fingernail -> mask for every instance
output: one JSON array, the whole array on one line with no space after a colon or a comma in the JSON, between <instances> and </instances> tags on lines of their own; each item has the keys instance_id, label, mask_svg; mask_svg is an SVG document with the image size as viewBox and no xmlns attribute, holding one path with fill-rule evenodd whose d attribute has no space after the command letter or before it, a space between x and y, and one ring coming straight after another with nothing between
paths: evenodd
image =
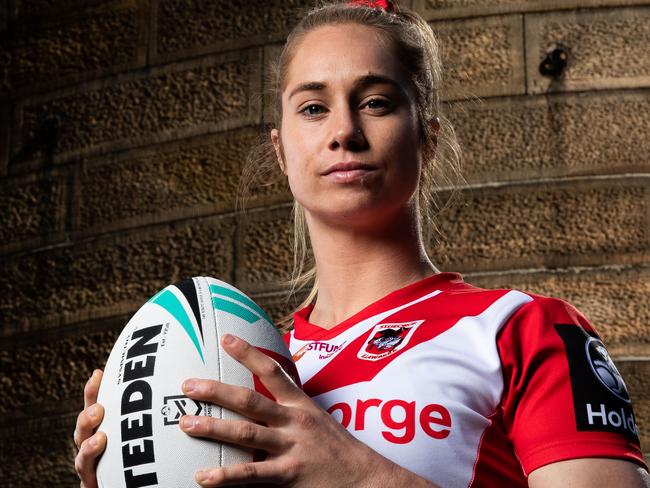
<instances>
[{"instance_id":1,"label":"fingernail","mask_svg":"<svg viewBox=\"0 0 650 488\"><path fill-rule=\"evenodd\" d=\"M95 448L97 445L97 440L95 436L93 436L89 438L89 444L91 448Z\"/></svg>"},{"instance_id":2,"label":"fingernail","mask_svg":"<svg viewBox=\"0 0 650 488\"><path fill-rule=\"evenodd\" d=\"M210 477L210 472L208 471L203 471L203 470L197 472L195 477L197 482L202 483L209 481Z\"/></svg>"},{"instance_id":3,"label":"fingernail","mask_svg":"<svg viewBox=\"0 0 650 488\"><path fill-rule=\"evenodd\" d=\"M183 390L187 392L192 392L195 390L196 386L196 382L193 380L186 380L183 384Z\"/></svg>"},{"instance_id":4,"label":"fingernail","mask_svg":"<svg viewBox=\"0 0 650 488\"><path fill-rule=\"evenodd\" d=\"M236 339L233 335L229 334L224 334L222 337L222 343L225 345L230 345L234 343Z\"/></svg>"},{"instance_id":5,"label":"fingernail","mask_svg":"<svg viewBox=\"0 0 650 488\"><path fill-rule=\"evenodd\" d=\"M186 416L182 417L181 421L183 428L189 429L193 429L194 427L198 426L198 419L189 416Z\"/></svg>"},{"instance_id":6,"label":"fingernail","mask_svg":"<svg viewBox=\"0 0 650 488\"><path fill-rule=\"evenodd\" d=\"M99 413L98 410L98 406L96 405L92 405L88 410L88 414L92 419L96 419Z\"/></svg>"}]
</instances>

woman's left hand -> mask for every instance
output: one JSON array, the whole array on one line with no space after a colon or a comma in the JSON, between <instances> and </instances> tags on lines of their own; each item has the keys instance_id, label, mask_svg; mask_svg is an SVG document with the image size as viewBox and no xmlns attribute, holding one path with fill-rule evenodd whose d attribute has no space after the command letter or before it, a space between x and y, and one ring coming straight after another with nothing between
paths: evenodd
<instances>
[{"instance_id":1,"label":"woman's left hand","mask_svg":"<svg viewBox=\"0 0 650 488\"><path fill-rule=\"evenodd\" d=\"M293 382L278 363L239 338L226 334L222 339L222 345L229 354L255 374L276 399L272 400L248 388L225 384L217 381L193 379L183 383L183 391L190 398L220 405L253 420L224 420L201 416L184 416L181 421L181 429L190 435L262 450L268 453L265 460L231 466L206 469L197 473L196 480L204 487L223 486L250 483L269 483L293 487L394 486L395 477L407 472L357 440L301 390Z\"/></svg>"}]
</instances>

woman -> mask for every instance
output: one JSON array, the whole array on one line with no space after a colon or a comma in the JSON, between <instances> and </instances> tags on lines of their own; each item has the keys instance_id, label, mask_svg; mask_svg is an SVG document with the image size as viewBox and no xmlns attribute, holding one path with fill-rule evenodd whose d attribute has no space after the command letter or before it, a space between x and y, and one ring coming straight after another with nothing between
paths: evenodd
<instances>
[{"instance_id":1,"label":"woman","mask_svg":"<svg viewBox=\"0 0 650 488\"><path fill-rule=\"evenodd\" d=\"M423 229L430 228L433 180L457 160L452 130L440 118L440 69L433 35L423 19L405 11L394 11L390 2L363 1L324 7L310 13L290 35L278 65L278 121L271 133L273 156L287 179L296 202L297 236L306 224L316 267L303 276L318 278L306 306L294 315L295 329L287 337L306 391L294 385L276 364L240 339L230 336L221 338L225 350L257 375L276 398L275 402L246 389L206 380L187 380L182 387L188 397L223 405L257 422L215 420L205 417L184 417L180 426L186 433L268 451L266 461L202 471L195 478L203 487L269 482L284 486L326 487L349 486L648 486L628 397L619 375L585 318L564 302L508 290L480 290L464 283L458 274L438 272L424 251ZM93 431L101 420L103 408L95 403L101 372L95 372L85 388L85 408L78 418L75 441L80 448L75 464L84 487L95 488L94 464L106 444L105 434ZM584 368L592 364L604 368L604 377ZM298 260L304 263L305 247L297 249Z\"/></svg>"}]
</instances>

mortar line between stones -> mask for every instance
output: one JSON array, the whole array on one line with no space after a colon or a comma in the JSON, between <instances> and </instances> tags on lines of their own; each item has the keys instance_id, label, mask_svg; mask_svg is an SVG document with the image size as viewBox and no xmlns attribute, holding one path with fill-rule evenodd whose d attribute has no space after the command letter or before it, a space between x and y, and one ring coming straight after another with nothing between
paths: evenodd
<instances>
[{"instance_id":1,"label":"mortar line between stones","mask_svg":"<svg viewBox=\"0 0 650 488\"><path fill-rule=\"evenodd\" d=\"M498 181L490 182L472 183L464 185L439 187L439 191L462 190L468 190L488 188L496 188L522 186L535 185L551 183L580 182L618 180L622 180L634 178L637 179L644 179L650 177L650 173L642 172L644 173L626 173L598 175L564 176L545 177L516 180Z\"/></svg>"},{"instance_id":2,"label":"mortar line between stones","mask_svg":"<svg viewBox=\"0 0 650 488\"><path fill-rule=\"evenodd\" d=\"M625 94L647 94L649 88L644 85L638 85L634 86L595 87L557 91L548 91L540 93L532 93L516 94L518 93L484 95L480 97L471 97L471 96L456 98L443 99L442 102L448 104L460 104L469 102L484 101L497 101L501 99L506 100L517 100L521 99L530 100L541 98L547 99L549 103L554 99L573 98L577 96L590 95L597 96L602 99L602 95L609 96Z\"/></svg>"},{"instance_id":3,"label":"mortar line between stones","mask_svg":"<svg viewBox=\"0 0 650 488\"><path fill-rule=\"evenodd\" d=\"M497 270L492 270L463 273L464 276L479 277L485 277L509 275L524 275L547 272L555 274L584 273L592 271L616 271L644 270L650 268L650 265L646 265L642 264L638 265L604 264L605 265L587 266L572 266L560 268L545 268L541 267L533 268L516 268Z\"/></svg>"}]
</instances>

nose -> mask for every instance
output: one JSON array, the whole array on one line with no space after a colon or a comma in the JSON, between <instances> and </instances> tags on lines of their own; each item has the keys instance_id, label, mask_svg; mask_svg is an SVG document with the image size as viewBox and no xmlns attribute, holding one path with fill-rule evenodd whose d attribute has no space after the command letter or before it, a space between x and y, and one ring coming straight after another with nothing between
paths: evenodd
<instances>
[{"instance_id":1,"label":"nose","mask_svg":"<svg viewBox=\"0 0 650 488\"><path fill-rule=\"evenodd\" d=\"M352 111L348 109L339 111L337 116L331 118L332 124L332 135L329 144L329 150L335 150L341 148L345 150L356 151L364 149L367 145L367 140L357 118Z\"/></svg>"}]
</instances>

